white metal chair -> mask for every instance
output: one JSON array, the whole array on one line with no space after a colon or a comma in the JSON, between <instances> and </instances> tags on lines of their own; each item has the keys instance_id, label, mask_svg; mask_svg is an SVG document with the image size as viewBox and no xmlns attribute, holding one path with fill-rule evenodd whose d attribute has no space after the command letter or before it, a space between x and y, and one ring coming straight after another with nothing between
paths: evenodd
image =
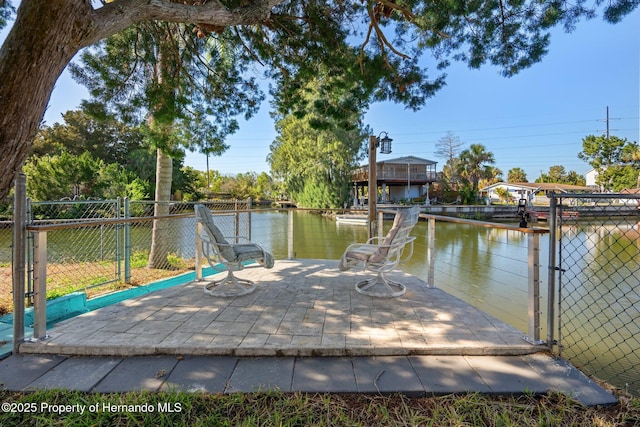
<instances>
[{"instance_id":1,"label":"white metal chair","mask_svg":"<svg viewBox=\"0 0 640 427\"><path fill-rule=\"evenodd\" d=\"M274 264L274 257L257 244L249 242L246 238L238 236L225 237L220 230L214 223L212 214L208 208L201 204L196 204L194 207L198 224L201 229L199 236L201 243L200 251L207 260L210 266L215 269L220 264L224 265L227 271L226 277L206 284L204 288L205 295L227 297L245 295L255 290L255 284L252 280L238 278L232 273L244 269L246 262L255 261L260 266L267 268L272 268ZM247 243L229 243L228 239L234 242L244 241Z\"/></svg>"},{"instance_id":2,"label":"white metal chair","mask_svg":"<svg viewBox=\"0 0 640 427\"><path fill-rule=\"evenodd\" d=\"M395 297L403 295L406 291L406 287L402 284L386 278L384 274L391 271L402 261L408 260L413 255L413 242L416 238L409 235L418 220L420 207L398 209L395 215L393 226L384 238L376 237L371 238L365 243L356 243L348 246L341 258L339 265L340 270L344 271L362 265L364 270L368 270L378 274L375 278L360 281L356 285L356 290L363 294L378 297ZM408 244L409 253L405 255L405 248Z\"/></svg>"}]
</instances>

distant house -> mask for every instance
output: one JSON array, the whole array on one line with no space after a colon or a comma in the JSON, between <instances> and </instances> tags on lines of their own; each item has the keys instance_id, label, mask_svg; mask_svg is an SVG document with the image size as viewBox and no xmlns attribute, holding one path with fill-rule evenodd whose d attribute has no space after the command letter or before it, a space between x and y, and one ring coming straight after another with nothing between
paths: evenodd
<instances>
[{"instance_id":1,"label":"distant house","mask_svg":"<svg viewBox=\"0 0 640 427\"><path fill-rule=\"evenodd\" d=\"M437 181L436 166L437 162L413 156L407 156L376 162L376 180L381 203L397 202L404 199L409 199L426 196L428 190L428 186ZM364 189L368 186L369 170L368 165L356 169L352 175L352 181L354 188L354 205L362 204L367 193Z\"/></svg>"},{"instance_id":2,"label":"distant house","mask_svg":"<svg viewBox=\"0 0 640 427\"><path fill-rule=\"evenodd\" d=\"M507 202L517 202L518 199L524 198L530 203L545 203L549 201L545 194L550 191L568 193L592 193L594 189L588 186L582 186L554 183L513 183L499 182L480 189L480 193L486 197L489 202L500 202L500 196L495 191L500 188L506 189L510 193L511 199Z\"/></svg>"},{"instance_id":3,"label":"distant house","mask_svg":"<svg viewBox=\"0 0 640 427\"><path fill-rule=\"evenodd\" d=\"M597 181L598 175L599 175L597 170L596 169L592 169L587 172L586 171L585 177L586 185L588 186L592 186L596 187L598 186Z\"/></svg>"}]
</instances>

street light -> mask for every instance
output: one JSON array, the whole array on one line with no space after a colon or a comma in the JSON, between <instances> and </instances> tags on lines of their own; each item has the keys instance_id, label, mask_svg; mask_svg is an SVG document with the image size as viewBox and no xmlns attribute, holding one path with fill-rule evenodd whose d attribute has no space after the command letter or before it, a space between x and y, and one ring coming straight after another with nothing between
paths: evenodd
<instances>
[{"instance_id":1,"label":"street light","mask_svg":"<svg viewBox=\"0 0 640 427\"><path fill-rule=\"evenodd\" d=\"M383 154L390 154L391 152L391 142L393 141L390 137L389 139L387 132L381 132L379 136L377 138L377 144L380 148L380 153ZM384 133L386 135L382 138L379 137Z\"/></svg>"},{"instance_id":2,"label":"street light","mask_svg":"<svg viewBox=\"0 0 640 427\"><path fill-rule=\"evenodd\" d=\"M375 236L377 227L376 214L377 191L376 164L376 148L380 147L381 154L387 154L391 153L391 145L392 139L388 137L388 133L383 131L377 137L372 135L369 140L369 162L368 185L368 237L371 238ZM386 135L382 138L381 138L382 134Z\"/></svg>"}]
</instances>

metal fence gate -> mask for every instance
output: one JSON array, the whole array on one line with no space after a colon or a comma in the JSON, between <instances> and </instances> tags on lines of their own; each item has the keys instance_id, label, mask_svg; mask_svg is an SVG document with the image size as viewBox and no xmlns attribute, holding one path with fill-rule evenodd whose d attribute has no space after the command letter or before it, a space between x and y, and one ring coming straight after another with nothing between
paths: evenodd
<instances>
[{"instance_id":1,"label":"metal fence gate","mask_svg":"<svg viewBox=\"0 0 640 427\"><path fill-rule=\"evenodd\" d=\"M638 396L640 389L640 195L626 194L551 194L550 199L552 224L557 234L557 242L552 241L550 251L554 251L553 245L557 244L557 262L554 267L558 272L557 292L558 298L558 329L557 352L587 373Z\"/></svg>"}]
</instances>

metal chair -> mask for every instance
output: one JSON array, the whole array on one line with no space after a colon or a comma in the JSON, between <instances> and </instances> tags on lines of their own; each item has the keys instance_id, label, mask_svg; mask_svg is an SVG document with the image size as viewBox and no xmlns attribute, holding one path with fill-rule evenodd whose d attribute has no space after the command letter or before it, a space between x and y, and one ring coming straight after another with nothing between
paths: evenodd
<instances>
[{"instance_id":1,"label":"metal chair","mask_svg":"<svg viewBox=\"0 0 640 427\"><path fill-rule=\"evenodd\" d=\"M227 271L226 277L206 284L204 288L205 295L227 297L245 295L254 291L256 286L252 280L238 278L232 273L244 269L245 265L254 260L260 266L267 268L272 268L274 264L274 257L257 244L249 242L246 238L238 236L225 237L220 230L214 223L212 214L208 208L201 204L196 204L194 207L198 224L200 225L199 237L201 244L200 250L212 268L218 269L220 264L224 265ZM236 242L243 240L248 243L231 243L227 239Z\"/></svg>"},{"instance_id":2,"label":"metal chair","mask_svg":"<svg viewBox=\"0 0 640 427\"><path fill-rule=\"evenodd\" d=\"M397 297L403 295L406 291L406 287L402 284L386 278L384 274L393 270L402 261L408 260L413 255L413 242L416 238L409 235L418 220L420 207L398 209L395 215L393 226L384 238L376 237L371 238L365 243L356 243L348 246L341 258L339 265L341 272L362 265L363 269L377 273L375 278L360 281L356 285L356 289L359 293L376 297ZM404 254L406 245L409 245L408 254Z\"/></svg>"}]
</instances>

